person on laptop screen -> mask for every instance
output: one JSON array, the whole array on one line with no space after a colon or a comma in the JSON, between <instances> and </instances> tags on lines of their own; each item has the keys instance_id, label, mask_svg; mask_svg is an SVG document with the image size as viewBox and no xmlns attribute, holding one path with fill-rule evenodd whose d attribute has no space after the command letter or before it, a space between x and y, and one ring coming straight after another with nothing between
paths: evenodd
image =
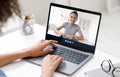
<instances>
[{"instance_id":1,"label":"person on laptop screen","mask_svg":"<svg viewBox=\"0 0 120 77\"><path fill-rule=\"evenodd\" d=\"M77 11L72 11L69 16L69 21L68 22L64 22L61 26L57 27L57 30L56 28L55 33L64 38L66 38L76 40L83 40L84 38L82 33L80 29L80 26L74 23L76 22L78 18L78 14ZM65 28L65 32L63 34L60 30L63 28ZM78 31L79 36L75 35Z\"/></svg>"},{"instance_id":2,"label":"person on laptop screen","mask_svg":"<svg viewBox=\"0 0 120 77\"><path fill-rule=\"evenodd\" d=\"M44 55L49 53L53 51L53 49L49 49L45 50L43 49L48 45L53 45L55 48L55 45L56 41L52 40L43 40L39 42L35 45L30 48L24 49L17 52L6 54L0 54L0 67L7 64L12 62L18 59L21 59L27 57L35 57ZM1 23L5 23L8 19L10 17L14 14L18 15L19 16L21 12L20 11L19 4L18 6L18 1L16 0L0 0L0 30L3 24ZM53 74L55 70L59 64L63 59L62 57L55 55L48 55L43 59L42 70L41 76L44 77L53 77ZM3 76L1 77L6 77L2 75L4 75L0 70L0 77ZM0 51L0 52L4 52L2 51Z\"/></svg>"},{"instance_id":3,"label":"person on laptop screen","mask_svg":"<svg viewBox=\"0 0 120 77\"><path fill-rule=\"evenodd\" d=\"M95 14L90 13L89 10L87 13L87 11L70 8L66 8L57 6L51 6L51 9L49 14L48 29L47 34L52 35L50 36L55 36L57 38L61 37L61 39L67 39L72 41L76 41L76 42L85 44L93 46L95 45L95 41L98 27L99 21L99 16Z\"/></svg>"}]
</instances>

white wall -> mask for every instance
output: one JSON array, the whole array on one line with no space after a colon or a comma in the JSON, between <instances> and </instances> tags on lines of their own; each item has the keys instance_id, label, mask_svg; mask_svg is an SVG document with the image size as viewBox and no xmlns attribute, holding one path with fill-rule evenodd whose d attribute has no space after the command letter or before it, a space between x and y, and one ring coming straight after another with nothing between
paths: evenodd
<instances>
[{"instance_id":1,"label":"white wall","mask_svg":"<svg viewBox=\"0 0 120 77\"><path fill-rule=\"evenodd\" d=\"M106 0L69 0L72 2L70 3L72 7L73 5L75 7L87 9L95 11L101 11L106 10Z\"/></svg>"},{"instance_id":2,"label":"white wall","mask_svg":"<svg viewBox=\"0 0 120 77\"><path fill-rule=\"evenodd\" d=\"M106 6L105 5L105 0L19 0L22 8L22 12L25 13L33 13L35 15L35 19L37 23L42 24L46 23L47 21L48 14L49 4L50 2L54 2L62 4L74 6L75 7L89 9L90 10L101 11L105 10Z\"/></svg>"},{"instance_id":3,"label":"white wall","mask_svg":"<svg viewBox=\"0 0 120 77\"><path fill-rule=\"evenodd\" d=\"M33 13L35 18L36 22L40 24L44 24L47 20L48 15L47 17L48 13L48 11L50 2L55 1L53 0L19 0L20 3L22 8L22 12L25 13Z\"/></svg>"}]
</instances>

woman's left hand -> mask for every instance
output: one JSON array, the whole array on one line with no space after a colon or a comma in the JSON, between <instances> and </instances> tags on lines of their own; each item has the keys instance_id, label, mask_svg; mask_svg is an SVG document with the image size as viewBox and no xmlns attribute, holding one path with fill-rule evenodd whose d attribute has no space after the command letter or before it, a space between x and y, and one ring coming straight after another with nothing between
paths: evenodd
<instances>
[{"instance_id":1,"label":"woman's left hand","mask_svg":"<svg viewBox=\"0 0 120 77\"><path fill-rule=\"evenodd\" d=\"M27 52L30 57L33 57L42 56L49 53L53 51L55 49L50 48L51 49L44 50L45 47L49 45L52 45L53 47L53 48L57 47L56 46L57 41L51 40L42 40L36 44L32 47L27 49L28 51Z\"/></svg>"},{"instance_id":2,"label":"woman's left hand","mask_svg":"<svg viewBox=\"0 0 120 77\"><path fill-rule=\"evenodd\" d=\"M63 59L63 57L56 55L48 55L45 57L44 58L42 62L42 72L41 73L42 77L53 77L54 72Z\"/></svg>"}]
</instances>

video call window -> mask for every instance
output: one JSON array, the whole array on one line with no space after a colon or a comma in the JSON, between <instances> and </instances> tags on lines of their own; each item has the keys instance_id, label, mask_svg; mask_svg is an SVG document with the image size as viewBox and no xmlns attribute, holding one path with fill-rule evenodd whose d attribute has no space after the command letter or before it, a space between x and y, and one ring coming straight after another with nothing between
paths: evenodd
<instances>
[{"instance_id":1,"label":"video call window","mask_svg":"<svg viewBox=\"0 0 120 77\"><path fill-rule=\"evenodd\" d=\"M99 18L100 16L84 12L74 10L63 8L52 6L51 8L49 21L48 30L48 34L54 35L54 36L66 38L74 40L79 42L82 43L94 46L95 45L95 41L98 27L99 22Z\"/></svg>"}]
</instances>

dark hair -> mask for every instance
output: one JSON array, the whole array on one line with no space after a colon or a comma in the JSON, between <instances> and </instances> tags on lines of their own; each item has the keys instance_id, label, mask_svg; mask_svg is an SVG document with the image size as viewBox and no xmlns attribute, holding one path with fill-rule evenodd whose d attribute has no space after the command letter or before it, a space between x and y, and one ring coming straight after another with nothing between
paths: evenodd
<instances>
[{"instance_id":1,"label":"dark hair","mask_svg":"<svg viewBox=\"0 0 120 77\"><path fill-rule=\"evenodd\" d=\"M74 15L75 13L78 18L78 14L77 11L72 11L70 14L74 13Z\"/></svg>"},{"instance_id":2,"label":"dark hair","mask_svg":"<svg viewBox=\"0 0 120 77\"><path fill-rule=\"evenodd\" d=\"M19 8L18 0L0 0L0 22L3 23L7 21L9 17L13 15L13 13L14 13L19 16L21 15L20 6Z\"/></svg>"}]
</instances>

